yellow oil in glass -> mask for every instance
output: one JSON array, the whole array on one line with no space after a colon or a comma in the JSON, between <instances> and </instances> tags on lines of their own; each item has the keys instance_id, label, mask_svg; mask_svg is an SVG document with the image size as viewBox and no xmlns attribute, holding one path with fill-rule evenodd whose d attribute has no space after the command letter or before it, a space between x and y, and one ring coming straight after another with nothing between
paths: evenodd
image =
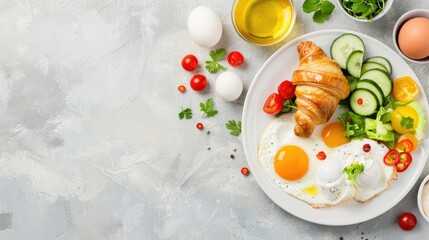
<instances>
[{"instance_id":1,"label":"yellow oil in glass","mask_svg":"<svg viewBox=\"0 0 429 240\"><path fill-rule=\"evenodd\" d=\"M246 40L255 44L262 45L269 45L281 41L290 31L293 26L295 19L294 7L290 0L236 0L233 10L232 16L235 27L239 34Z\"/></svg>"}]
</instances>

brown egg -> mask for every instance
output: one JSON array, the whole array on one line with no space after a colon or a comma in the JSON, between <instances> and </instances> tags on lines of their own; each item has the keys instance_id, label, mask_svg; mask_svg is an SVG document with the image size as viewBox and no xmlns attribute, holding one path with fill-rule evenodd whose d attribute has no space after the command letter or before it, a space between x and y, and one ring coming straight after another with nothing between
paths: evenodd
<instances>
[{"instance_id":1,"label":"brown egg","mask_svg":"<svg viewBox=\"0 0 429 240\"><path fill-rule=\"evenodd\" d=\"M417 17L409 20L402 26L399 32L398 37L398 43L399 47L403 54L410 58L418 60L425 58L429 56L429 19L422 17Z\"/></svg>"}]
</instances>

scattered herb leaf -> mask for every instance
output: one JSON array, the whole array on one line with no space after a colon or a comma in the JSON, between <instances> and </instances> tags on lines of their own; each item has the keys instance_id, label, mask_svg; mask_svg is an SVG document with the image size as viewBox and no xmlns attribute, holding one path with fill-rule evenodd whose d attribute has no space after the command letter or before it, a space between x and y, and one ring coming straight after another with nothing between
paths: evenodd
<instances>
[{"instance_id":1,"label":"scattered herb leaf","mask_svg":"<svg viewBox=\"0 0 429 240\"><path fill-rule=\"evenodd\" d=\"M214 110L214 102L212 98L210 98L204 103L200 103L200 111L204 112L203 113L203 117L207 117L207 118L215 116L218 112L215 108Z\"/></svg>"},{"instance_id":2,"label":"scattered herb leaf","mask_svg":"<svg viewBox=\"0 0 429 240\"><path fill-rule=\"evenodd\" d=\"M231 130L230 133L232 136L239 136L239 135L241 132L241 121L236 122L235 120L230 120L226 123L226 128L229 130Z\"/></svg>"},{"instance_id":3,"label":"scattered herb leaf","mask_svg":"<svg viewBox=\"0 0 429 240\"><path fill-rule=\"evenodd\" d=\"M209 54L212 60L211 61L209 60L205 62L206 64L205 68L211 73L216 73L220 70L224 70L223 71L227 70L227 68L221 65L219 62L221 60L226 56L226 52L225 48L221 48L216 50L211 50Z\"/></svg>"},{"instance_id":4,"label":"scattered herb leaf","mask_svg":"<svg viewBox=\"0 0 429 240\"><path fill-rule=\"evenodd\" d=\"M278 117L283 114L288 113L290 113L293 109L297 109L295 102L295 98L296 100L295 96L293 99L285 100L283 103L283 108L277 115L276 113L276 117Z\"/></svg>"},{"instance_id":5,"label":"scattered herb leaf","mask_svg":"<svg viewBox=\"0 0 429 240\"><path fill-rule=\"evenodd\" d=\"M318 23L322 23L330 17L335 8L334 4L328 0L305 0L302 6L305 13L309 13L314 12L313 19L314 22Z\"/></svg>"},{"instance_id":6,"label":"scattered herb leaf","mask_svg":"<svg viewBox=\"0 0 429 240\"><path fill-rule=\"evenodd\" d=\"M189 108L185 108L184 110L182 106L181 109L182 110L178 115L180 120L181 119L191 119L192 117L192 110Z\"/></svg>"}]
</instances>

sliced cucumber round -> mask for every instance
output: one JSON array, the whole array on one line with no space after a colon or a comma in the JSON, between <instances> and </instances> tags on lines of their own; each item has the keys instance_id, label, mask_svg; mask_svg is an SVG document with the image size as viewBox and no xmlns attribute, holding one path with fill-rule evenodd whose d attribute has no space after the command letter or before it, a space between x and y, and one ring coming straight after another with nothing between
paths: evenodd
<instances>
[{"instance_id":1,"label":"sliced cucumber round","mask_svg":"<svg viewBox=\"0 0 429 240\"><path fill-rule=\"evenodd\" d=\"M392 90L392 85L393 85L392 81L389 76L385 71L378 69L372 69L367 71L361 75L360 79L366 79L374 81L381 89L383 93L384 98L385 97L389 96Z\"/></svg>"},{"instance_id":2,"label":"sliced cucumber round","mask_svg":"<svg viewBox=\"0 0 429 240\"><path fill-rule=\"evenodd\" d=\"M364 52L360 50L356 50L351 53L347 61L347 70L349 73L351 75L356 78L359 78L361 75L361 71L364 53Z\"/></svg>"},{"instance_id":3,"label":"sliced cucumber round","mask_svg":"<svg viewBox=\"0 0 429 240\"><path fill-rule=\"evenodd\" d=\"M392 68L391 64L386 58L379 56L375 56L367 59L364 63L377 63L383 66L389 74L390 76L392 73Z\"/></svg>"},{"instance_id":4,"label":"sliced cucumber round","mask_svg":"<svg viewBox=\"0 0 429 240\"><path fill-rule=\"evenodd\" d=\"M379 69L384 71L388 73L388 70L382 65L378 63L372 62L364 62L362 66L361 72L362 74L368 71L368 70L375 69Z\"/></svg>"},{"instance_id":5,"label":"sliced cucumber round","mask_svg":"<svg viewBox=\"0 0 429 240\"><path fill-rule=\"evenodd\" d=\"M363 52L365 51L365 47L363 41L357 36L353 34L347 33L336 38L333 42L330 50L332 59L339 64L339 66L343 69L347 69L347 61L350 55L353 51L359 50Z\"/></svg>"},{"instance_id":6,"label":"sliced cucumber round","mask_svg":"<svg viewBox=\"0 0 429 240\"><path fill-rule=\"evenodd\" d=\"M378 102L376 95L372 92L366 89L361 89L357 88L351 95L350 100L350 105L352 110L357 114L363 116L369 116L375 113L379 107Z\"/></svg>"},{"instance_id":7,"label":"sliced cucumber round","mask_svg":"<svg viewBox=\"0 0 429 240\"><path fill-rule=\"evenodd\" d=\"M347 75L346 78L348 80L350 91L351 92L355 90L357 86L358 79L352 76Z\"/></svg>"},{"instance_id":8,"label":"sliced cucumber round","mask_svg":"<svg viewBox=\"0 0 429 240\"><path fill-rule=\"evenodd\" d=\"M374 81L366 79L363 79L358 81L356 87L360 89L366 89L372 92L377 98L379 106L383 106L384 100L384 98L383 93L381 89Z\"/></svg>"}]
</instances>

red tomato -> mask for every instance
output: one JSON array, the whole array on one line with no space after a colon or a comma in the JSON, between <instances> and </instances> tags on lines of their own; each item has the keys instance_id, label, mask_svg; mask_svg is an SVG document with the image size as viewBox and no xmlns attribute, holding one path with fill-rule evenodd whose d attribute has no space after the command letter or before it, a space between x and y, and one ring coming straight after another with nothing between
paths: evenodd
<instances>
[{"instance_id":1,"label":"red tomato","mask_svg":"<svg viewBox=\"0 0 429 240\"><path fill-rule=\"evenodd\" d=\"M401 154L400 152L399 162L395 165L396 167L397 172L402 172L406 170L411 163L412 162L412 158L411 154L406 152L402 152Z\"/></svg>"},{"instance_id":2,"label":"red tomato","mask_svg":"<svg viewBox=\"0 0 429 240\"><path fill-rule=\"evenodd\" d=\"M395 145L394 149L400 152L405 152L409 153L413 150L414 146L411 140L407 139L403 139L405 140L400 141Z\"/></svg>"},{"instance_id":3,"label":"red tomato","mask_svg":"<svg viewBox=\"0 0 429 240\"><path fill-rule=\"evenodd\" d=\"M183 93L186 92L186 87L183 85L182 85L178 86L178 88L179 92Z\"/></svg>"},{"instance_id":4,"label":"red tomato","mask_svg":"<svg viewBox=\"0 0 429 240\"><path fill-rule=\"evenodd\" d=\"M399 162L400 156L399 152L398 151L393 149L386 153L386 155L384 157L384 162L387 166L391 166L395 165Z\"/></svg>"},{"instance_id":5,"label":"red tomato","mask_svg":"<svg viewBox=\"0 0 429 240\"><path fill-rule=\"evenodd\" d=\"M201 74L196 74L198 75L195 75L191 78L190 83L191 88L196 91L200 91L204 90L207 84L207 80L205 76Z\"/></svg>"},{"instance_id":6,"label":"red tomato","mask_svg":"<svg viewBox=\"0 0 429 240\"><path fill-rule=\"evenodd\" d=\"M272 93L266 100L263 108L264 112L275 115L276 114L280 112L283 108L283 100L280 95L276 93Z\"/></svg>"},{"instance_id":7,"label":"red tomato","mask_svg":"<svg viewBox=\"0 0 429 240\"><path fill-rule=\"evenodd\" d=\"M187 71L193 71L197 68L198 64L198 60L194 55L190 54L188 55L186 55L182 60L181 64L183 68Z\"/></svg>"},{"instance_id":8,"label":"red tomato","mask_svg":"<svg viewBox=\"0 0 429 240\"><path fill-rule=\"evenodd\" d=\"M407 212L402 214L398 217L398 223L401 228L402 229L406 231L410 231L410 230L414 229L417 223L417 221L416 216L411 213Z\"/></svg>"},{"instance_id":9,"label":"red tomato","mask_svg":"<svg viewBox=\"0 0 429 240\"><path fill-rule=\"evenodd\" d=\"M295 90L296 86L292 85L292 82L287 80L286 80L279 84L278 88L278 92L283 99L287 100L292 99L295 95Z\"/></svg>"},{"instance_id":10,"label":"red tomato","mask_svg":"<svg viewBox=\"0 0 429 240\"><path fill-rule=\"evenodd\" d=\"M236 51L233 51L228 54L227 59L228 63L233 67L235 67L239 66L244 62L244 58L242 54L240 52Z\"/></svg>"},{"instance_id":11,"label":"red tomato","mask_svg":"<svg viewBox=\"0 0 429 240\"><path fill-rule=\"evenodd\" d=\"M196 126L197 129L202 130L204 127L205 126L201 123L197 123Z\"/></svg>"},{"instance_id":12,"label":"red tomato","mask_svg":"<svg viewBox=\"0 0 429 240\"><path fill-rule=\"evenodd\" d=\"M246 176L247 175L249 174L249 169L247 167L243 167L241 170L241 173Z\"/></svg>"}]
</instances>

